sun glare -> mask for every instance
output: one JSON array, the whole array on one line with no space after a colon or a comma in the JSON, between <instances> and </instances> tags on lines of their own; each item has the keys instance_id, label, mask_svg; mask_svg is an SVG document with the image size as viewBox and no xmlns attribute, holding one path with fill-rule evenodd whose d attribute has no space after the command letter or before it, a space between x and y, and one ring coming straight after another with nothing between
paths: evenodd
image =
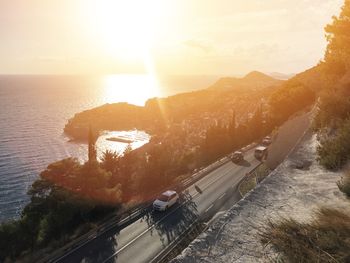
<instances>
[{"instance_id":1,"label":"sun glare","mask_svg":"<svg viewBox=\"0 0 350 263\"><path fill-rule=\"evenodd\" d=\"M156 79L151 76L153 75L144 75L122 74L124 75L119 74L117 75L109 75L104 78L104 101L107 103L122 102L126 102L137 105L143 106L146 100L149 98L158 96L158 87Z\"/></svg>"},{"instance_id":2,"label":"sun glare","mask_svg":"<svg viewBox=\"0 0 350 263\"><path fill-rule=\"evenodd\" d=\"M88 29L93 35L97 43L110 55L119 59L123 59L127 61L134 60L142 60L149 50L154 36L156 32L161 26L158 19L165 14L165 8L164 1L156 0L139 1L135 0L101 0L97 1L91 0L81 2L82 4L86 18Z\"/></svg>"}]
</instances>

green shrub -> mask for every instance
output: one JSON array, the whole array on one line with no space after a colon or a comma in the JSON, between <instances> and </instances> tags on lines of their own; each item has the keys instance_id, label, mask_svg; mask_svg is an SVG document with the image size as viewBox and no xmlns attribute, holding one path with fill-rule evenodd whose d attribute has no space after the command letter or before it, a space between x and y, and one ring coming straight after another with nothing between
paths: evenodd
<instances>
[{"instance_id":1,"label":"green shrub","mask_svg":"<svg viewBox=\"0 0 350 263\"><path fill-rule=\"evenodd\" d=\"M319 163L328 169L338 169L342 167L346 162L350 156L350 119L347 119L337 131L337 133L335 136L327 138L321 141L317 149L318 159Z\"/></svg>"}]
</instances>

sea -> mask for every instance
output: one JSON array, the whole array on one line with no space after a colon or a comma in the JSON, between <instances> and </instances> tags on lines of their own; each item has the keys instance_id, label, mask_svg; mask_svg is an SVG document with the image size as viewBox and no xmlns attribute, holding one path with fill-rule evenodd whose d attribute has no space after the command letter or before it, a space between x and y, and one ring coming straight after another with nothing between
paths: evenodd
<instances>
[{"instance_id":1,"label":"sea","mask_svg":"<svg viewBox=\"0 0 350 263\"><path fill-rule=\"evenodd\" d=\"M63 129L68 119L76 113L108 103L123 102L139 105L143 105L148 98L155 97L164 97L184 92L207 88L217 80L219 76L198 75L194 76L174 76L152 77L142 74L116 74L118 75L95 76L62 76L18 75L0 75L0 223L19 218L24 207L29 201L28 191L35 180L39 178L40 173L51 163L69 157L76 157L83 163L87 158L87 143L73 141L63 133ZM99 157L107 148L121 153L127 144L113 140L117 138L129 139L134 142L130 145L134 149L148 142L150 136L143 131L131 130L133 131L107 131L100 136L97 141L97 149Z\"/></svg>"}]
</instances>

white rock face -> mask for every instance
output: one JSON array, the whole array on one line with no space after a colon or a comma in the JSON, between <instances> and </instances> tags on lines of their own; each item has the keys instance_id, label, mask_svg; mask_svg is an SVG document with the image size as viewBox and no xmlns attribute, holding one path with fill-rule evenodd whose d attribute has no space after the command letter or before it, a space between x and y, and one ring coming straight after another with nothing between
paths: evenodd
<instances>
[{"instance_id":1,"label":"white rock face","mask_svg":"<svg viewBox=\"0 0 350 263\"><path fill-rule=\"evenodd\" d=\"M283 162L280 166L253 191L231 208L227 213L217 220L213 224L206 232L202 234L185 249L182 254L172 261L173 263L206 262L270 262L278 256L271 247L263 247L260 242L259 231L263 230L268 220L277 220L283 217L290 217L302 221L309 221L318 207L324 206L343 210L350 209L350 201L338 188L336 183L340 178L342 173L329 172L323 169L316 161L316 153L317 141L315 135L307 135L287 160Z\"/></svg>"}]
</instances>

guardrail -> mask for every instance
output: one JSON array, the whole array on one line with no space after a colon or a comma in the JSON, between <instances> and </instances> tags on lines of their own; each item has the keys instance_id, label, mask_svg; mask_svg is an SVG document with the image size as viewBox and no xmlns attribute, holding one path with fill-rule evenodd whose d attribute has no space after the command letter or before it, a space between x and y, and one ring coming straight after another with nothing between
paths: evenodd
<instances>
[{"instance_id":1,"label":"guardrail","mask_svg":"<svg viewBox=\"0 0 350 263\"><path fill-rule=\"evenodd\" d=\"M188 233L192 230L193 226L195 226L201 223L203 218L197 218L189 227L174 240L160 253L150 262L153 263L163 262L173 249L177 247L183 240L187 238ZM255 167L250 171L246 174L249 175L254 174L254 172L264 163L261 163ZM247 151L256 146L256 142L252 144L248 146L250 147L247 146L245 151ZM239 186L247 177L245 176L238 182L237 187L239 190ZM228 161L232 161L228 158L227 159ZM208 226L204 229L205 230ZM241 197L242 199L242 194Z\"/></svg>"},{"instance_id":2,"label":"guardrail","mask_svg":"<svg viewBox=\"0 0 350 263\"><path fill-rule=\"evenodd\" d=\"M37 261L38 263L53 262L59 262L61 259L75 251L97 237L97 236L102 234L114 227L125 224L125 223L129 222L138 216L145 207L143 206L138 206L126 211L122 214L114 213L108 216L101 221L100 221L98 226L94 229L80 236L61 248L57 251L48 255L48 256L44 257Z\"/></svg>"},{"instance_id":3,"label":"guardrail","mask_svg":"<svg viewBox=\"0 0 350 263\"><path fill-rule=\"evenodd\" d=\"M58 250L44 257L37 261L39 263L51 262L54 263L58 262L62 259L88 243L94 239L98 236L106 232L115 227L124 225L131 222L136 218L141 215L144 210L150 207L152 203L151 202L141 205L137 206L126 211L121 214L119 212L109 215L99 222L96 228L80 236L64 246ZM187 188L211 172L230 161L232 160L226 156L216 161L197 172L191 175L180 182L173 186L176 190L181 191ZM245 152L256 146L256 143L253 143L241 149L244 153ZM154 194L154 198L157 196L158 192Z\"/></svg>"}]
</instances>

